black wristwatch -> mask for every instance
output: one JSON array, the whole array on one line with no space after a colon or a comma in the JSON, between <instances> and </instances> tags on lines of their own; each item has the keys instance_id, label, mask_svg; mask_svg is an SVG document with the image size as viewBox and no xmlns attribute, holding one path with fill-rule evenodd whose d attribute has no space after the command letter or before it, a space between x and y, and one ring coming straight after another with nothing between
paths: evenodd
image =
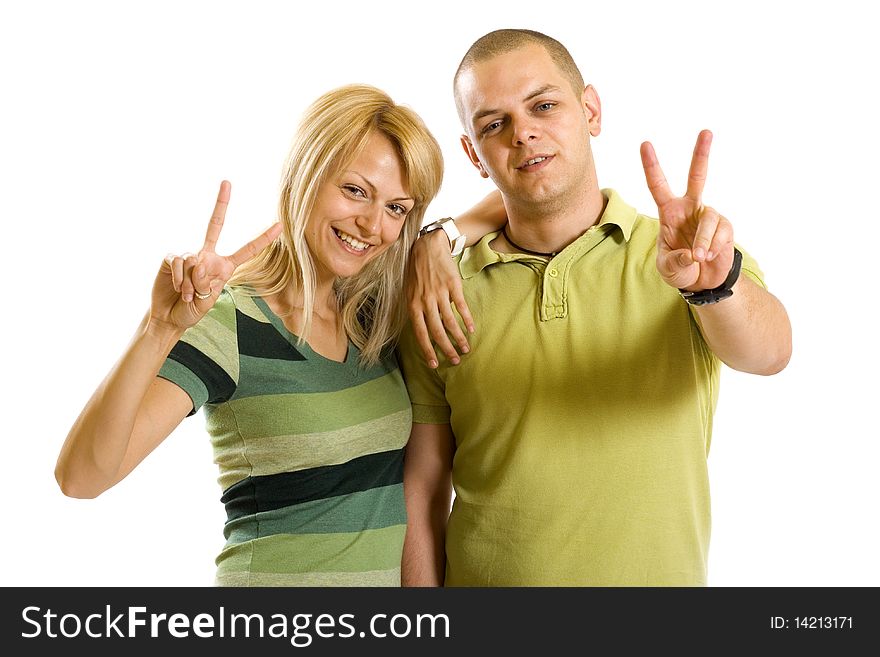
<instances>
[{"instance_id":1,"label":"black wristwatch","mask_svg":"<svg viewBox=\"0 0 880 657\"><path fill-rule=\"evenodd\" d=\"M732 265L729 274L723 283L719 286L713 289L697 291L690 291L679 289L680 294L689 304L698 306L716 303L733 295L732 289L740 274L742 261L742 254L738 249L734 248L734 256Z\"/></svg>"}]
</instances>

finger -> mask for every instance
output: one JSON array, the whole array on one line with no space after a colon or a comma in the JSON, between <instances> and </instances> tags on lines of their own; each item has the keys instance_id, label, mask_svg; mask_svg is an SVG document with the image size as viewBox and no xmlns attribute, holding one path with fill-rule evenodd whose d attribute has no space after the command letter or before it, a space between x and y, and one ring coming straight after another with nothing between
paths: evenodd
<instances>
[{"instance_id":1,"label":"finger","mask_svg":"<svg viewBox=\"0 0 880 657\"><path fill-rule=\"evenodd\" d=\"M172 261L171 265L172 271L172 283L176 292L180 293L183 280L183 273L184 259L178 256L175 256Z\"/></svg>"},{"instance_id":2,"label":"finger","mask_svg":"<svg viewBox=\"0 0 880 657\"><path fill-rule=\"evenodd\" d=\"M183 279L183 272L184 260L182 257L170 254L166 257L166 261L169 265L171 269L172 279L172 284L175 291L179 293L181 290L181 286Z\"/></svg>"},{"instance_id":3,"label":"finger","mask_svg":"<svg viewBox=\"0 0 880 657\"><path fill-rule=\"evenodd\" d=\"M670 189L659 163L652 145L650 142L644 142L641 146L640 151L642 163L648 187L651 194L658 207L663 205L670 200L675 198Z\"/></svg>"},{"instance_id":4,"label":"finger","mask_svg":"<svg viewBox=\"0 0 880 657\"><path fill-rule=\"evenodd\" d=\"M700 213L699 220L692 245L693 259L698 262L702 262L706 261L720 220L720 215L713 209L709 207L703 207Z\"/></svg>"},{"instance_id":5,"label":"finger","mask_svg":"<svg viewBox=\"0 0 880 657\"><path fill-rule=\"evenodd\" d=\"M680 249L670 252L669 257L674 266L681 268L688 268L695 264L691 251L687 249Z\"/></svg>"},{"instance_id":6,"label":"finger","mask_svg":"<svg viewBox=\"0 0 880 657\"><path fill-rule=\"evenodd\" d=\"M712 133L708 130L704 130L699 133L693 154L688 176L688 182L686 196L698 204L701 203L701 198L708 170L708 160L710 148L712 140Z\"/></svg>"},{"instance_id":7,"label":"finger","mask_svg":"<svg viewBox=\"0 0 880 657\"><path fill-rule=\"evenodd\" d=\"M658 262L662 267L661 273L665 275L674 275L677 270L689 267L695 263L693 259L691 249L680 249L670 250L661 256L661 262Z\"/></svg>"},{"instance_id":8,"label":"finger","mask_svg":"<svg viewBox=\"0 0 880 657\"><path fill-rule=\"evenodd\" d=\"M469 350L469 346L466 338L453 312L450 300L448 303L441 302L439 309L443 324L447 333L458 346L458 350L466 354Z\"/></svg>"},{"instance_id":9,"label":"finger","mask_svg":"<svg viewBox=\"0 0 880 657\"><path fill-rule=\"evenodd\" d=\"M184 259L183 270L183 274L181 286L181 295L184 302L188 303L192 301L194 293L194 288L192 280L192 272L197 264L197 260L196 256L190 254Z\"/></svg>"},{"instance_id":10,"label":"finger","mask_svg":"<svg viewBox=\"0 0 880 657\"><path fill-rule=\"evenodd\" d=\"M225 220L225 216L231 192L231 182L224 180L221 184L216 203L207 230L202 250L206 250L210 252L214 252Z\"/></svg>"},{"instance_id":11,"label":"finger","mask_svg":"<svg viewBox=\"0 0 880 657\"><path fill-rule=\"evenodd\" d=\"M208 304L212 304L214 300L210 300L213 294L214 290L211 278L207 275L207 270L204 264L199 263L193 271L192 282L194 289L194 293L197 303L207 302Z\"/></svg>"},{"instance_id":12,"label":"finger","mask_svg":"<svg viewBox=\"0 0 880 657\"><path fill-rule=\"evenodd\" d=\"M474 321L469 309L468 305L463 295L462 287L460 279L453 284L453 288L450 292L456 310L462 319L469 332L474 334L475 330Z\"/></svg>"},{"instance_id":13,"label":"finger","mask_svg":"<svg viewBox=\"0 0 880 657\"><path fill-rule=\"evenodd\" d=\"M432 344L422 313L419 312L411 314L411 323L414 335L427 365L432 369L438 367L437 357Z\"/></svg>"},{"instance_id":14,"label":"finger","mask_svg":"<svg viewBox=\"0 0 880 657\"><path fill-rule=\"evenodd\" d=\"M233 263L236 268L251 259L272 243L282 232L282 223L276 222L259 236L235 252L229 258Z\"/></svg>"},{"instance_id":15,"label":"finger","mask_svg":"<svg viewBox=\"0 0 880 657\"><path fill-rule=\"evenodd\" d=\"M699 265L693 261L691 250L686 248L673 250L658 256L657 263L658 270L662 277L671 285L678 288L685 288L697 280L699 273Z\"/></svg>"},{"instance_id":16,"label":"finger","mask_svg":"<svg viewBox=\"0 0 880 657\"><path fill-rule=\"evenodd\" d=\"M460 361L459 355L449 339L439 313L435 307L433 310L429 308L425 314L425 321L431 338L436 345L446 356L453 365L457 365Z\"/></svg>"},{"instance_id":17,"label":"finger","mask_svg":"<svg viewBox=\"0 0 880 657\"><path fill-rule=\"evenodd\" d=\"M719 222L708 251L707 260L712 261L724 254L730 254L731 261L734 244L733 229L731 223L725 218L719 215Z\"/></svg>"}]
</instances>

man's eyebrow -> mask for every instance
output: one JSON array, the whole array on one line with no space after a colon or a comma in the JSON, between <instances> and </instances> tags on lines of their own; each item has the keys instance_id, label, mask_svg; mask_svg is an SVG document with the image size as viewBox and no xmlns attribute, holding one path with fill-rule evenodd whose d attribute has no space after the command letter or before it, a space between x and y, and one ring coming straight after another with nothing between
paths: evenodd
<instances>
[{"instance_id":1,"label":"man's eyebrow","mask_svg":"<svg viewBox=\"0 0 880 657\"><path fill-rule=\"evenodd\" d=\"M561 89L555 85L549 84L541 87L529 94L524 100L528 101L536 97L544 94L550 92L557 92Z\"/></svg>"},{"instance_id":2,"label":"man's eyebrow","mask_svg":"<svg viewBox=\"0 0 880 657\"><path fill-rule=\"evenodd\" d=\"M529 93L523 100L528 101L534 98L549 92L556 92L561 90L557 85L547 84ZM486 116L493 114L499 113L502 111L498 109L483 109L474 114L472 121L475 122Z\"/></svg>"},{"instance_id":3,"label":"man's eyebrow","mask_svg":"<svg viewBox=\"0 0 880 657\"><path fill-rule=\"evenodd\" d=\"M374 184L368 179L360 173L356 171L352 170L348 170L345 172L354 175L358 177L370 188L372 193L376 194L376 188ZM416 200L412 197L406 196L395 198L389 200L396 201L413 201Z\"/></svg>"},{"instance_id":4,"label":"man's eyebrow","mask_svg":"<svg viewBox=\"0 0 880 657\"><path fill-rule=\"evenodd\" d=\"M484 109L486 110L481 110L474 114L472 121L475 123L482 118L489 115L499 113L501 112L501 110L495 109Z\"/></svg>"}]
</instances>

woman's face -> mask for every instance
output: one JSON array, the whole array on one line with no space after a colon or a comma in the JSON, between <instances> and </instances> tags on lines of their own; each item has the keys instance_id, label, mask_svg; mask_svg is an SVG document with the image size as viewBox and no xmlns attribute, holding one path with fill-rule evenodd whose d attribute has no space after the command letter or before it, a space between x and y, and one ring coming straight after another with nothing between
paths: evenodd
<instances>
[{"instance_id":1,"label":"woman's face","mask_svg":"<svg viewBox=\"0 0 880 657\"><path fill-rule=\"evenodd\" d=\"M393 143L382 133L374 132L360 155L346 167L332 175L321 187L305 231L306 241L313 255L318 281L355 275L371 260L379 255L398 239L406 218L414 204L405 184L402 164Z\"/></svg>"}]
</instances>

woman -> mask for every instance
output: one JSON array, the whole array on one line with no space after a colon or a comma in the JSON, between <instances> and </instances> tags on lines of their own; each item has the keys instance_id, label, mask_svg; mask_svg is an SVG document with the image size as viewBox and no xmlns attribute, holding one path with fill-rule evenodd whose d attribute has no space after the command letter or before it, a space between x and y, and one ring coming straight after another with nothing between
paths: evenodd
<instances>
[{"instance_id":1,"label":"woman","mask_svg":"<svg viewBox=\"0 0 880 657\"><path fill-rule=\"evenodd\" d=\"M439 146L418 116L372 86L349 85L322 95L305 113L286 164L279 206L279 222L229 257L215 252L230 195L230 184L224 180L200 253L166 258L155 280L150 308L126 351L95 392L70 430L57 461L56 478L65 495L92 499L122 480L187 417L203 406L227 513L226 545L217 558L217 586L307 585L311 586L400 585L400 561L406 518L402 486L402 459L411 424L410 404L392 351L404 318L401 299L409 249L415 240L426 209L441 185L442 158Z\"/></svg>"}]
</instances>

